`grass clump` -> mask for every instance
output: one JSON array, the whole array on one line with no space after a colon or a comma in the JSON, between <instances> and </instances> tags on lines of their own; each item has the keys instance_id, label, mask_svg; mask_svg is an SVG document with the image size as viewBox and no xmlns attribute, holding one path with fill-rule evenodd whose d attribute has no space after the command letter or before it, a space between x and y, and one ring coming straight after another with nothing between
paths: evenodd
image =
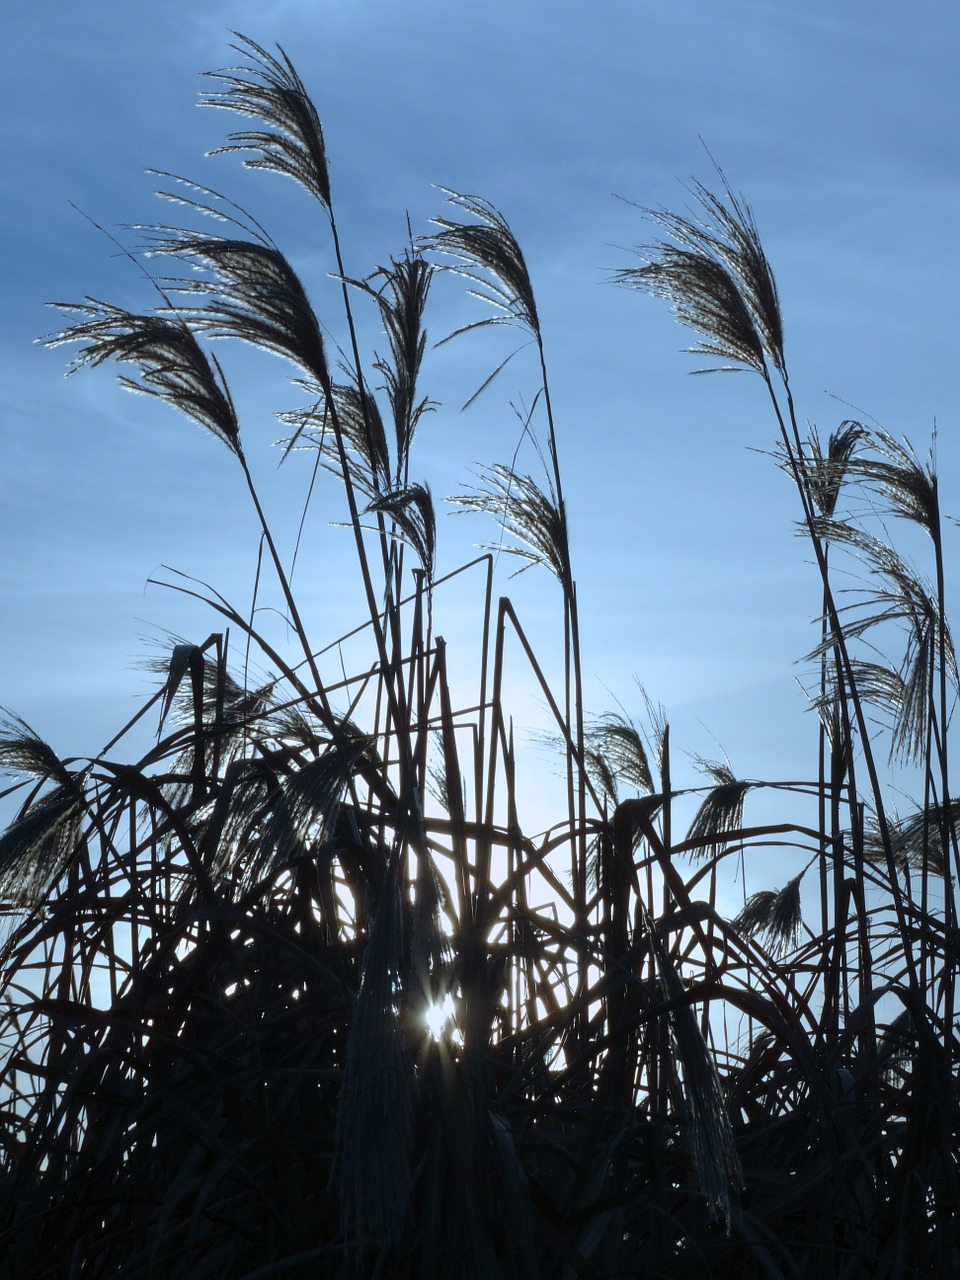
<instances>
[{"instance_id":1,"label":"grass clump","mask_svg":"<svg viewBox=\"0 0 960 1280\"><path fill-rule=\"evenodd\" d=\"M649 701L642 725L620 710L589 719L583 705L579 614L545 348L527 263L503 215L485 200L452 192L435 231L360 279L344 269L320 119L290 60L238 36L238 65L218 73L203 102L256 122L225 142L248 166L291 176L327 216L341 293L344 357L334 372L307 286L258 222L195 182L175 186L180 207L226 220L228 235L160 226L148 250L173 265L153 311L139 315L95 300L65 308L70 323L50 341L75 347L74 368L117 361L126 385L166 401L205 428L232 453L257 517L292 643L289 654L216 591L176 578L170 585L203 598L224 625L204 642L172 645L152 700L99 757L64 762L20 719L0 724L0 759L21 799L17 817L0 838L0 895L7 924L1 948L0 1237L8 1274L20 1277L517 1277L900 1277L958 1273L957 874L960 864L948 753L958 671L947 621L937 471L889 434L847 421L825 443L800 433L790 387L777 289L749 207L729 189L695 188L698 215L651 214L664 236L620 280L665 299L699 337L693 350L761 377L778 427L777 460L793 481L823 590L822 628L811 654L820 749L808 780L740 778L727 763L700 761L708 784L685 792L672 785L669 724ZM446 268L493 308L484 323L518 327L536 354L536 388L524 428L537 442L542 476L494 461L455 502L493 518L525 566L545 566L559 582L564 688L554 695L509 597L494 597L492 554L439 575L434 498L414 470L416 429L433 404L421 383L429 290ZM293 451L339 477L367 610L354 633L320 649L307 631L244 447L243 414L208 343L234 339L284 357L305 404L281 415ZM564 762L565 807L545 833L523 832L521 767L504 690L510 641L550 709ZM479 580L478 665L471 688L456 684L432 615L443 592L463 573ZM793 846L804 865L786 884L754 893L731 921L716 906L726 867L774 844ZM921 528L932 551L929 583L889 543L883 513ZM920 785L914 811L891 812L877 760L884 748ZM389 351L361 360L354 314L372 305ZM155 744L132 764L115 753L149 713L161 724ZM860 596L837 601L834 561L853 558L867 576ZM757 790L776 792L784 820L751 826L746 813ZM901 640L900 657L877 662L878 646ZM254 653L270 675L252 679Z\"/></svg>"}]
</instances>

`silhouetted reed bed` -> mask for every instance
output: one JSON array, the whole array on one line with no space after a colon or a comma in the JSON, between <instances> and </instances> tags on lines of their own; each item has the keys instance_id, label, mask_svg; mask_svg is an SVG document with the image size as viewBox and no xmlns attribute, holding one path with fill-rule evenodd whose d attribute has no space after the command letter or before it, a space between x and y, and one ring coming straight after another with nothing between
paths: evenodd
<instances>
[{"instance_id":1,"label":"silhouetted reed bed","mask_svg":"<svg viewBox=\"0 0 960 1280\"><path fill-rule=\"evenodd\" d=\"M142 315L88 298L50 342L73 346L75 368L116 361L124 384L171 404L216 437L263 528L258 592L273 574L291 643L270 640L253 613L185 576L167 583L207 603L218 628L201 644L174 644L153 697L99 757L65 762L12 713L4 721L0 754L23 807L0 839L0 890L4 904L0 1265L9 1277L517 1277L897 1277L958 1275L957 835L947 752L959 677L946 615L940 500L934 466L889 432L846 421L824 441L800 429L791 394L776 287L749 208L717 173L720 194L696 187L697 212L649 214L662 237L619 280L666 300L709 365L752 370L763 383L823 594L822 626L810 657L820 746L806 781L739 779L726 764L704 762L708 785L693 793L672 786L670 730L658 706L590 717L583 706L579 619L558 443L535 296L520 246L495 206L451 191L432 231L364 278L342 260L320 119L290 61L238 36L237 66L214 74L203 102L244 118L222 149L295 181L326 215L341 293L341 320L319 322L296 269L255 219L200 184L163 179L185 226L146 228L149 253L173 274L156 276L156 306ZM528 430L541 466L535 475L495 462L454 500L500 525L495 544L555 576L563 679L552 690L523 627L522 607L495 593L492 551L453 574L437 575L434 498L416 470L416 428L432 404L420 378L428 296L439 271L456 272L489 307L473 325L509 325L534 355ZM220 337L254 345L292 364L301 407L282 415L288 452L340 477L366 611L349 642L309 635L247 457L241 413L210 343ZM550 710L564 770L565 803L545 835L522 830L523 768L503 687L517 662ZM718 885L732 861L777 843L800 851L802 872L749 897L734 920L718 912ZM452 679L433 604L466 574L474 585L478 662L469 687ZM926 534L926 577L890 543L886 515ZM913 810L895 811L882 787L888 760L919 789ZM368 307L383 325L383 350L363 357L353 315ZM127 763L124 736L159 722L161 732L143 758ZM750 799L766 788L782 819L751 826ZM838 595L833 582L854 566L863 589Z\"/></svg>"}]
</instances>

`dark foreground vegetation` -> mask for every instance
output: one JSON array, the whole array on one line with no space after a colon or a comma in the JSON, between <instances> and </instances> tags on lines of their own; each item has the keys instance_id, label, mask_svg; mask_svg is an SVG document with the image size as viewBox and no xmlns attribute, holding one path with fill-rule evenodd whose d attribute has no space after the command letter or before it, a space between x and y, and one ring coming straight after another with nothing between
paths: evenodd
<instances>
[{"instance_id":1,"label":"dark foreground vegetation","mask_svg":"<svg viewBox=\"0 0 960 1280\"><path fill-rule=\"evenodd\" d=\"M0 1140L0 1269L8 1277L263 1278L333 1276L452 1278L947 1277L958 1275L957 845L947 753L958 674L946 618L936 471L888 433L846 421L824 442L799 430L790 392L776 289L749 210L719 177L720 196L697 188L698 214L653 213L663 237L621 281L667 299L711 363L749 369L765 387L822 591L822 628L809 665L820 747L807 780L759 782L712 763L697 794L673 789L668 725L649 702L640 725L620 711L589 719L583 708L578 612L553 414L535 298L519 246L494 206L453 193L432 234L362 279L341 259L320 120L288 59L239 38L239 66L215 74L206 102L244 118L225 146L251 166L292 177L326 214L343 298L335 359L296 271L257 222L203 186L168 180L167 193L201 229L155 226L149 249L174 266L145 315L93 300L65 309L77 367L116 361L125 383L176 407L218 439L263 528L258 593L279 592L289 643L271 640L261 616L182 576L170 585L204 599L220 623L204 644L175 643L152 701L99 757L65 762L13 714L4 721L0 754L23 804L0 840L3 909ZM480 322L519 329L537 368L529 429L541 472L494 464L457 501L500 522L504 547L555 575L564 676L551 692L513 603L493 594L492 555L438 577L433 499L415 471L416 428L431 404L419 382L430 284L441 269L457 271L490 307ZM284 415L288 452L340 477L367 613L351 638L309 637L249 466L238 409L208 342L217 337L251 343L292 363L302 407ZM517 746L503 688L508 661L522 664L553 714L567 798L551 829L533 837L521 830ZM477 664L469 689L455 683L432 618L436 598L466 578L477 603ZM801 873L748 898L734 921L716 909L726 869L775 843L802 851ZM357 307L380 314L384 350L363 361L353 322ZM751 827L744 814L758 789L775 788L782 821ZM890 544L885 516L930 558L927 579ZM918 798L894 811L882 790L889 757ZM123 745L146 723L161 730L144 758L127 764ZM858 572L862 590L837 598L833 565Z\"/></svg>"}]
</instances>

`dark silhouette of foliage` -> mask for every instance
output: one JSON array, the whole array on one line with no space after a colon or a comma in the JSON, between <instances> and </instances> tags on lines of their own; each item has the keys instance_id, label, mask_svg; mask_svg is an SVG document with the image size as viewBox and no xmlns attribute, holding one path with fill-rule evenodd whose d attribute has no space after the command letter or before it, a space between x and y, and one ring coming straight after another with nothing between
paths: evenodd
<instances>
[{"instance_id":1,"label":"dark silhouette of foliage","mask_svg":"<svg viewBox=\"0 0 960 1280\"><path fill-rule=\"evenodd\" d=\"M344 271L320 118L289 58L237 36L238 66L217 72L203 102L258 122L226 140L248 166L292 177L325 211L336 256L348 356L332 382L320 327L300 275L254 220L237 210L246 239L157 227L150 247L191 273L164 281L158 310L144 316L88 299L50 344L79 344L75 368L117 360L125 386L160 397L208 430L239 460L295 652L288 656L216 591L177 575L167 585L203 599L224 624L202 644L174 642L152 699L99 757L65 762L15 715L0 723L0 759L21 809L0 840L0 1254L3 1274L22 1280L387 1277L511 1280L642 1277L946 1277L958 1275L957 823L947 754L958 676L947 620L936 471L888 433L845 422L826 444L801 436L790 392L778 293L750 208L731 192L695 187L700 215L653 214L667 237L621 279L668 301L705 353L761 375L779 428L778 460L795 483L824 599L811 702L821 721L819 763L807 781L759 780L702 759L709 787L674 786L668 721L644 696L645 724L622 710L584 718L576 584L540 322L527 264L504 216L484 199L453 193L436 232L365 277ZM510 598L493 596L493 555L444 570L429 485L412 478L417 428L433 403L421 388L428 292L445 267L495 311L481 322L519 326L537 352L530 432L544 475L494 462L456 503L497 521L513 552L558 580L565 688L555 698ZM282 413L287 450L339 475L369 615L321 650L307 631L241 441L242 412L206 342L233 338L285 357L308 404ZM551 713L564 763L567 808L547 832L524 833L523 767L503 689L514 652ZM458 580L472 584L480 657L474 687L454 689L433 609ZM725 918L731 860L753 879L772 845L801 866L779 889L757 889ZM892 817L874 760L881 743L921 781L908 817ZM925 532L934 556L930 584L889 542L877 503ZM373 306L390 351L361 360L353 306ZM838 557L867 575L862 597L840 605L832 587ZM746 812L760 788L783 804L784 821L751 826ZM148 716L160 726L150 751L132 763L118 754ZM270 671L258 684L228 641L231 631ZM900 641L902 656L877 662L876 646Z\"/></svg>"}]
</instances>

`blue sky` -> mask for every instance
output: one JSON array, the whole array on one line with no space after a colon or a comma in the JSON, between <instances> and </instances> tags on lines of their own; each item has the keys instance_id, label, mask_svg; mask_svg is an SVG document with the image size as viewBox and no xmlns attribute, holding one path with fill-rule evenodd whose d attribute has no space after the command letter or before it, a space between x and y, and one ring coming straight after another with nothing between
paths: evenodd
<instances>
[{"instance_id":1,"label":"blue sky","mask_svg":"<svg viewBox=\"0 0 960 1280\"><path fill-rule=\"evenodd\" d=\"M637 206L684 205L683 181L714 179L704 143L752 205L781 290L791 379L801 418L826 433L847 416L873 415L924 453L936 418L944 508L960 512L957 329L960 96L957 89L960 19L951 3L709 2L489 0L483 5L377 1L134 5L104 0L76 6L59 1L5 17L3 172L2 448L0 702L22 715L64 755L94 754L152 687L138 665L165 628L200 641L218 620L145 581L165 563L209 581L236 602L249 600L257 536L229 456L184 419L117 388L110 368L62 378L66 355L33 344L58 324L44 302L95 296L138 310L151 305L149 284L93 222L135 246L123 224L164 219L147 166L203 180L250 205L302 272L322 314L331 266L323 221L289 182L243 173L234 157L202 158L237 123L222 112L195 110L201 72L231 64L230 29L285 47L313 95L325 126L348 271L360 277L404 247L407 212L417 233L442 206L435 183L487 196L505 212L525 250L543 320L582 610L588 708L641 710L633 676L667 709L677 747L716 757L720 743L744 776L809 775L814 765L815 726L796 683L796 661L813 643L819 587L791 525L798 512L787 483L764 454L776 432L760 381L749 374L690 378L689 336L656 301L611 286L609 279L653 233ZM517 359L467 414L458 408L509 347L504 341L456 342L430 355L426 389L443 406L421 427L419 469L439 497L468 482L470 465L510 460L518 432L510 402L533 394L536 370ZM293 463L277 472L275 411L298 403L280 362L225 355L243 406L248 451L289 551L308 476ZM335 489L321 490L298 569L299 590L318 644L361 618L350 553ZM561 613L556 585L533 572L508 582L509 561L498 572L555 670ZM450 570L493 531L463 516L440 520L440 570ZM444 279L428 322L433 339L480 314ZM469 592L443 619L449 639L473 614ZM537 719L521 670L516 672L517 723Z\"/></svg>"}]
</instances>

